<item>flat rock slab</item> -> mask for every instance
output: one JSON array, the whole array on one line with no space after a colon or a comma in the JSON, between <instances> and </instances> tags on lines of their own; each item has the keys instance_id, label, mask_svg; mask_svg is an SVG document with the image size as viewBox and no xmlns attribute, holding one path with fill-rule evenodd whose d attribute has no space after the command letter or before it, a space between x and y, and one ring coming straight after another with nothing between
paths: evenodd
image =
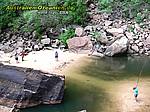
<instances>
[{"instance_id":1,"label":"flat rock slab","mask_svg":"<svg viewBox=\"0 0 150 112\"><path fill-rule=\"evenodd\" d=\"M0 64L0 105L11 107L15 104L17 108L23 108L35 106L41 104L52 104L61 103L62 99L63 99L64 91L65 77L61 75L58 75L46 73L28 68L24 68L11 66L7 66L2 64Z\"/></svg>"}]
</instances>

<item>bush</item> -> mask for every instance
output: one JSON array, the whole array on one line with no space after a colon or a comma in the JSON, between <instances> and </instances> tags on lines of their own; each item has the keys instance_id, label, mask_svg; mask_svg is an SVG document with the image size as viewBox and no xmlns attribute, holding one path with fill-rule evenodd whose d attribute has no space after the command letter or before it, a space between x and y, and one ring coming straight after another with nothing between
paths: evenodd
<instances>
[{"instance_id":1,"label":"bush","mask_svg":"<svg viewBox=\"0 0 150 112\"><path fill-rule=\"evenodd\" d=\"M75 24L82 25L86 24L87 12L86 13L87 8L85 3L84 5L85 1L86 0L64 0L64 6L69 7L73 8L71 9L73 10L69 11L69 14L63 17L63 20L62 20L64 24Z\"/></svg>"},{"instance_id":2,"label":"bush","mask_svg":"<svg viewBox=\"0 0 150 112\"><path fill-rule=\"evenodd\" d=\"M112 7L111 3L113 3L113 0L99 0L98 2L99 6L99 10L102 12L111 12L112 11Z\"/></svg>"},{"instance_id":3,"label":"bush","mask_svg":"<svg viewBox=\"0 0 150 112\"><path fill-rule=\"evenodd\" d=\"M69 29L67 30L59 36L60 41L66 46L67 46L67 40L74 37L75 35L75 30L73 29Z\"/></svg>"},{"instance_id":4,"label":"bush","mask_svg":"<svg viewBox=\"0 0 150 112\"><path fill-rule=\"evenodd\" d=\"M101 12L105 11L106 12L112 12L113 10L120 9L117 11L121 12L122 16L122 17L127 18L133 18L137 21L141 23L144 18L148 18L148 16L147 16L150 11L150 0L98 0L99 8ZM139 13L143 13L145 15L142 15L142 18L140 18Z\"/></svg>"}]
</instances>

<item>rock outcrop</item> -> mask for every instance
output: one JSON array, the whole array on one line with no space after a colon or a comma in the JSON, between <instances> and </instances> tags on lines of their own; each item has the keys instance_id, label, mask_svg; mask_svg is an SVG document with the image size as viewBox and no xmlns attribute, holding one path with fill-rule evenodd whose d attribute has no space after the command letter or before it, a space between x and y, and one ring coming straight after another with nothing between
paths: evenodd
<instances>
[{"instance_id":1,"label":"rock outcrop","mask_svg":"<svg viewBox=\"0 0 150 112\"><path fill-rule=\"evenodd\" d=\"M64 86L65 80L64 76L57 75L53 74L45 73L40 71L27 68L24 68L9 66L1 64L0 67L0 105L6 106L9 107L13 107L14 105L18 108L25 108L35 106L41 104L54 104L61 103L64 93Z\"/></svg>"}]
</instances>

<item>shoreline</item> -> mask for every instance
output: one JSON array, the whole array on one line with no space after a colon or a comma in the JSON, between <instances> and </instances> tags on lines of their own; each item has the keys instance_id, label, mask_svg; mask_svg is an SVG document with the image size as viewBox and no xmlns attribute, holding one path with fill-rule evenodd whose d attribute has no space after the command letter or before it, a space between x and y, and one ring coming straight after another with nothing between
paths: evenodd
<instances>
[{"instance_id":1,"label":"shoreline","mask_svg":"<svg viewBox=\"0 0 150 112\"><path fill-rule=\"evenodd\" d=\"M76 63L77 60L83 57L85 57L88 55L86 54L78 54L67 51L63 52L62 50L58 49L54 49L52 50L47 50L35 51L31 52L26 56L24 57L24 61L21 61L21 56L19 56L19 63L16 63L15 58L16 57L10 57L11 54L3 54L2 58L1 56L0 58L0 62L5 65L21 67L29 68L33 68L33 69L42 71L43 72L56 74L63 73L61 72L65 70L64 69L71 64ZM55 58L55 54L56 50L58 53L58 62Z\"/></svg>"}]
</instances>

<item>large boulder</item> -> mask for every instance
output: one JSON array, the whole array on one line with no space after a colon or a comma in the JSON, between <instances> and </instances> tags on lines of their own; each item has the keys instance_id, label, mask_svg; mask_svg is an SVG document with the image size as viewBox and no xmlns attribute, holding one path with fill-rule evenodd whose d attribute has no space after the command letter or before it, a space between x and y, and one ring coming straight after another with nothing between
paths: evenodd
<instances>
[{"instance_id":1,"label":"large boulder","mask_svg":"<svg viewBox=\"0 0 150 112\"><path fill-rule=\"evenodd\" d=\"M109 46L107 48L104 54L107 56L114 56L114 55L123 53L127 50L128 44L128 39L125 37L123 37L117 40Z\"/></svg>"},{"instance_id":2,"label":"large boulder","mask_svg":"<svg viewBox=\"0 0 150 112\"><path fill-rule=\"evenodd\" d=\"M14 105L18 108L23 108L35 106L41 104L54 104L61 103L64 93L64 85L65 81L64 76L57 75L53 74L45 73L40 71L27 68L23 68L10 66L2 65L1 63L0 68L0 105L6 106L9 107L13 107Z\"/></svg>"},{"instance_id":3,"label":"large boulder","mask_svg":"<svg viewBox=\"0 0 150 112\"><path fill-rule=\"evenodd\" d=\"M80 49L85 50L90 50L92 47L92 42L91 42L89 37L87 36L83 36L85 37L76 37L69 39L68 39L67 43L70 50L72 49L76 49L76 50Z\"/></svg>"}]
</instances>

